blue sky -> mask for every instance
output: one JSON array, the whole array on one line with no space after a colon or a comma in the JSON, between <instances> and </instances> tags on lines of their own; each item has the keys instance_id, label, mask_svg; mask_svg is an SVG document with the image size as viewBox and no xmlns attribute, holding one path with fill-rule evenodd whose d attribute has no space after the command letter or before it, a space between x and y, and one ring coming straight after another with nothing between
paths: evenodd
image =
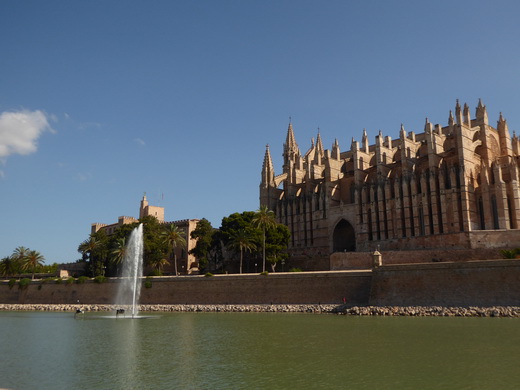
<instances>
[{"instance_id":1,"label":"blue sky","mask_svg":"<svg viewBox=\"0 0 520 390\"><path fill-rule=\"evenodd\" d=\"M396 139L402 122L408 131L422 132L425 119L445 125L457 98L469 104L473 112L481 97L494 124L502 110L511 130L520 129L520 3L513 1L230 1L4 1L0 2L0 217L0 259L21 245L40 251L49 263L76 261L78 245L88 236L92 222L114 223L120 215L137 216L141 197L145 191L151 204L165 207L166 220L206 217L216 228L229 213L258 209L260 172L266 144L270 144L276 172L281 172L281 153L290 116L301 151L305 153L319 129L326 149L338 138L341 150L349 149L352 136L359 140L365 127L372 142L379 130Z\"/></svg>"}]
</instances>

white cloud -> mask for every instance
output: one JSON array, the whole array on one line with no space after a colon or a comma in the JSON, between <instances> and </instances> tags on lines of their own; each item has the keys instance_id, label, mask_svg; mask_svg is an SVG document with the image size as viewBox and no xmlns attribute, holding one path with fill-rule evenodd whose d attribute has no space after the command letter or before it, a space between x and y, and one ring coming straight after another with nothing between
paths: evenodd
<instances>
[{"instance_id":1,"label":"white cloud","mask_svg":"<svg viewBox=\"0 0 520 390\"><path fill-rule=\"evenodd\" d=\"M144 142L143 140L139 138L135 138L134 141L138 144L142 146L146 146L145 140Z\"/></svg>"},{"instance_id":2,"label":"white cloud","mask_svg":"<svg viewBox=\"0 0 520 390\"><path fill-rule=\"evenodd\" d=\"M45 131L55 132L49 124L49 120L54 120L56 119L39 110L34 111L24 110L19 111L4 112L0 114L0 159L4 159L13 154L25 155L36 152L37 148L37 141L41 134Z\"/></svg>"}]
</instances>

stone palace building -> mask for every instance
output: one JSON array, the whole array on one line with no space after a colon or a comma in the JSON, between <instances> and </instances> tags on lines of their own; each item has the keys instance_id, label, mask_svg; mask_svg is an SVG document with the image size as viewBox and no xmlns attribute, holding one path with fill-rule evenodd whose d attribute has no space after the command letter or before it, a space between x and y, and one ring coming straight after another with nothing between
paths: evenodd
<instances>
[{"instance_id":1,"label":"stone palace building","mask_svg":"<svg viewBox=\"0 0 520 390\"><path fill-rule=\"evenodd\" d=\"M191 233L196 227L199 221L198 219L188 219L168 222L164 220L164 208L150 205L145 194L140 203L139 214L139 218L147 216L152 216L156 218L159 223L166 225L175 224L184 234L187 246L183 248L179 247L175 249L178 262L178 271L183 274L198 273L198 265L197 260L194 255L188 253L195 247L198 240L191 238ZM102 230L108 235L112 234L121 226L125 224L137 223L140 221L134 217L124 216L120 216L117 222L112 224L92 223L91 230L92 234ZM174 265L170 264L164 267L164 271L168 273L174 273Z\"/></svg>"},{"instance_id":2,"label":"stone palace building","mask_svg":"<svg viewBox=\"0 0 520 390\"><path fill-rule=\"evenodd\" d=\"M413 250L460 249L475 251L492 248L520 247L520 140L514 133L512 138L506 121L501 114L495 128L489 122L486 108L479 99L475 116L472 120L468 105L461 106L457 100L454 112L450 111L447 126L435 125L427 120L422 133L407 132L403 125L396 140L379 132L372 146L365 130L360 143L353 139L349 150L341 152L338 140L333 143L331 151L324 149L320 133L304 155L300 152L291 123L288 129L283 151L283 166L281 174L276 176L268 145L266 150L262 168L260 190L260 205L266 205L275 212L277 221L289 227L291 234L290 250L293 257L329 256L332 252L368 252L377 249L391 251Z\"/></svg>"}]
</instances>

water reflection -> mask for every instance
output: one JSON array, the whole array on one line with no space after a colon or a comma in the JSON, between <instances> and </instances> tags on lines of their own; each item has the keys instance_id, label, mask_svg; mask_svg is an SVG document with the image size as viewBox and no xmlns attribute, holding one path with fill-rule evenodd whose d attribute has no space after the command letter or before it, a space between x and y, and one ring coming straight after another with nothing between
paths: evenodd
<instances>
[{"instance_id":1,"label":"water reflection","mask_svg":"<svg viewBox=\"0 0 520 390\"><path fill-rule=\"evenodd\" d=\"M516 368L520 343L520 319L463 318L363 318L321 315L254 313L189 313L163 314L156 319L140 320L103 319L87 313L84 320L73 320L73 313L2 313L0 317L0 340L3 361L0 367L0 388L29 389L39 388L110 389L176 388L189 389L271 389L390 388L411 389L462 388L483 389L493 386L499 388L515 388L520 378L520 371Z\"/></svg>"}]
</instances>

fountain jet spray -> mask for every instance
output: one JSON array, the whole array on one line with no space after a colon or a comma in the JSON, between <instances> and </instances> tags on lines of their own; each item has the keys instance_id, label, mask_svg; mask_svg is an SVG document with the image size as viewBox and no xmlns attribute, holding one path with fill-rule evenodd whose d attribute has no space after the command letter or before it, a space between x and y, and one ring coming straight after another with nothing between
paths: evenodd
<instances>
[{"instance_id":1,"label":"fountain jet spray","mask_svg":"<svg viewBox=\"0 0 520 390\"><path fill-rule=\"evenodd\" d=\"M116 305L131 309L132 319L137 315L137 311L141 288L141 281L143 270L143 224L141 224L132 231L127 245L123 262L123 267L121 276L122 280L120 284L116 300Z\"/></svg>"}]
</instances>

